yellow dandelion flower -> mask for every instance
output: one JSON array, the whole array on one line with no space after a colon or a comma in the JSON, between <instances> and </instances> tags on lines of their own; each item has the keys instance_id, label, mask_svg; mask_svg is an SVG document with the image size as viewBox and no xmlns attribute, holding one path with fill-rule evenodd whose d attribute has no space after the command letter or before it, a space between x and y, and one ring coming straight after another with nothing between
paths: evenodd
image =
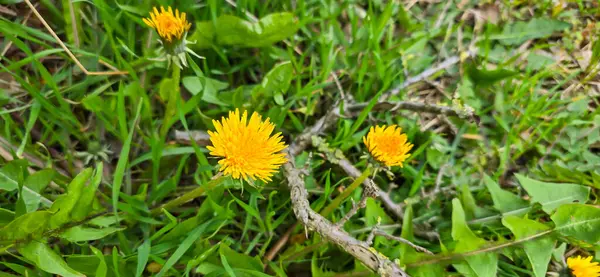
<instances>
[{"instance_id":1,"label":"yellow dandelion flower","mask_svg":"<svg viewBox=\"0 0 600 277\"><path fill-rule=\"evenodd\" d=\"M579 256L576 257L569 257L567 260L567 264L573 276L578 277L600 277L600 265L596 262L592 262L592 257L590 256L586 258Z\"/></svg>"},{"instance_id":2,"label":"yellow dandelion flower","mask_svg":"<svg viewBox=\"0 0 600 277\"><path fill-rule=\"evenodd\" d=\"M234 112L230 110L228 118L223 117L220 122L213 119L213 124L216 132L208 131L212 145L207 147L211 155L223 158L217 162L220 166L219 170L225 174L237 179L243 178L244 180L253 179L260 179L264 181L271 181L271 177L278 168L287 161L286 155L280 152L287 147L283 141L280 133L270 136L276 126L267 119L263 121L258 113L254 112L249 120L246 110L240 117L240 113L237 108Z\"/></svg>"},{"instance_id":3,"label":"yellow dandelion flower","mask_svg":"<svg viewBox=\"0 0 600 277\"><path fill-rule=\"evenodd\" d=\"M386 126L381 126L371 127L366 137L363 137L363 141L371 154L376 160L388 166L398 166L403 167L403 163L410 155L408 152L412 149L413 145L407 141L407 136L401 132L403 130L396 125Z\"/></svg>"},{"instance_id":4,"label":"yellow dandelion flower","mask_svg":"<svg viewBox=\"0 0 600 277\"><path fill-rule=\"evenodd\" d=\"M160 13L155 6L152 12L150 14L150 18L143 18L143 22L152 28L156 30L160 37L166 42L171 43L174 39L181 40L185 33L190 29L191 25L186 18L186 13L181 13L175 8L175 14L170 6L166 11L164 7L160 7Z\"/></svg>"}]
</instances>

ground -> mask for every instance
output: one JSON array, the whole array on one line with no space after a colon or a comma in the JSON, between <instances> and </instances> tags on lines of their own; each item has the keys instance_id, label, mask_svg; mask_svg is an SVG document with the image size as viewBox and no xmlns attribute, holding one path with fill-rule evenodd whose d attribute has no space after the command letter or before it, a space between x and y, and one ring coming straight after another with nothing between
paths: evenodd
<instances>
[{"instance_id":1,"label":"ground","mask_svg":"<svg viewBox=\"0 0 600 277\"><path fill-rule=\"evenodd\" d=\"M563 273L584 277L596 276L600 220L597 195L600 184L600 115L598 111L600 44L600 9L597 1L256 1L60 1L0 0L0 205L0 276L481 276L558 276ZM234 179L235 174L222 174L215 151L215 123L237 109L267 117L287 147L283 150L241 131L233 132L223 147L239 145L234 152L248 159L243 161L261 167L276 160L257 155L269 148L289 161L276 163L269 178ZM408 157L390 167L362 141L373 126L397 125L411 145ZM182 11L192 27L168 42L143 21L154 7L163 6ZM386 135L385 150L398 160L400 140ZM567 266L590 267L587 275Z\"/></svg>"}]
</instances>

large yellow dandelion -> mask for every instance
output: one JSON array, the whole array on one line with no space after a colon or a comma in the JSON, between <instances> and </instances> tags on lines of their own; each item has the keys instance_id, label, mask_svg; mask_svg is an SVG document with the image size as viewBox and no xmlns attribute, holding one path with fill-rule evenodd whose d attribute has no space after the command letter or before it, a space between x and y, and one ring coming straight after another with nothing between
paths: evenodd
<instances>
[{"instance_id":1,"label":"large yellow dandelion","mask_svg":"<svg viewBox=\"0 0 600 277\"><path fill-rule=\"evenodd\" d=\"M240 118L240 113L237 108L234 112L230 110L228 118L223 117L220 122L213 119L213 124L216 132L208 131L212 145L207 147L211 155L223 158L218 161L220 169L225 175L229 175L236 179L259 179L265 181L271 181L271 177L276 170L283 164L287 162L286 155L279 152L287 147L283 141L280 133L270 136L276 126L268 118L264 121L261 120L261 116L254 112L248 121L247 111L244 111Z\"/></svg>"},{"instance_id":2,"label":"large yellow dandelion","mask_svg":"<svg viewBox=\"0 0 600 277\"><path fill-rule=\"evenodd\" d=\"M150 18L143 18L143 22L152 28L154 28L162 39L170 44L174 39L181 40L184 34L190 29L191 25L186 18L186 13L181 13L175 8L175 14L170 6L166 11L164 7L160 7L160 13L156 7L154 7L153 12L150 13Z\"/></svg>"},{"instance_id":3,"label":"large yellow dandelion","mask_svg":"<svg viewBox=\"0 0 600 277\"><path fill-rule=\"evenodd\" d=\"M567 264L573 276L578 277L600 277L600 265L596 262L592 262L592 257L590 256L586 258L579 256L576 257L569 257L567 260Z\"/></svg>"},{"instance_id":4,"label":"large yellow dandelion","mask_svg":"<svg viewBox=\"0 0 600 277\"><path fill-rule=\"evenodd\" d=\"M403 167L403 163L410 155L408 152L412 149L413 145L407 141L407 136L401 132L401 128L395 125L387 126L381 126L371 127L366 137L363 137L363 141L374 159L388 166L398 166Z\"/></svg>"}]
</instances>

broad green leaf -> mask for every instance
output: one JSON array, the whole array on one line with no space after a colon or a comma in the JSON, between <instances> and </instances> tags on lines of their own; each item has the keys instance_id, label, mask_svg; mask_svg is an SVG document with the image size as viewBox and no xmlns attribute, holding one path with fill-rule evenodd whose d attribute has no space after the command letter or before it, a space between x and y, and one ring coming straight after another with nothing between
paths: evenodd
<instances>
[{"instance_id":1,"label":"broad green leaf","mask_svg":"<svg viewBox=\"0 0 600 277\"><path fill-rule=\"evenodd\" d=\"M220 246L219 251L220 255L225 256L228 261L230 266L234 269L244 269L260 271L262 272L264 267L262 262L261 262L260 258L256 257L251 257L247 255L239 253L233 250L228 246L224 242Z\"/></svg>"},{"instance_id":2,"label":"broad green leaf","mask_svg":"<svg viewBox=\"0 0 600 277\"><path fill-rule=\"evenodd\" d=\"M68 229L64 232L60 234L60 237L69 241L74 242L80 242L93 240L97 240L107 236L111 234L126 229L124 228L111 227L103 228L99 229L79 226L75 226Z\"/></svg>"},{"instance_id":3,"label":"broad green leaf","mask_svg":"<svg viewBox=\"0 0 600 277\"><path fill-rule=\"evenodd\" d=\"M36 238L41 237L42 233L48 229L48 224L50 217L53 213L46 211L36 211L29 213L25 214L17 218L5 226L0 230L0 240L19 240L27 238L32 237Z\"/></svg>"},{"instance_id":4,"label":"broad green leaf","mask_svg":"<svg viewBox=\"0 0 600 277\"><path fill-rule=\"evenodd\" d=\"M494 208L503 213L509 212L525 208L529 206L528 202L520 197L502 189L501 189L499 185L486 174L484 177L484 183L491 195L494 204Z\"/></svg>"},{"instance_id":5,"label":"broad green leaf","mask_svg":"<svg viewBox=\"0 0 600 277\"><path fill-rule=\"evenodd\" d=\"M96 199L96 191L101 182L103 171L103 163L98 163L95 170L94 174L91 178L91 181L87 183L87 185L83 187L79 198L72 212L72 219L75 221L79 221L85 219L94 209L94 202Z\"/></svg>"},{"instance_id":6,"label":"broad green leaf","mask_svg":"<svg viewBox=\"0 0 600 277\"><path fill-rule=\"evenodd\" d=\"M519 174L515 174L520 183L525 189L531 197L531 201L540 203L544 211L549 214L554 210L561 205L575 202L584 203L588 200L590 189L591 188L575 184L561 183L550 183L534 180Z\"/></svg>"},{"instance_id":7,"label":"broad green leaf","mask_svg":"<svg viewBox=\"0 0 600 277\"><path fill-rule=\"evenodd\" d=\"M477 111L482 108L482 102L481 98L476 93L474 87L474 82L467 76L465 76L458 85L457 92L458 95L462 101L472 107Z\"/></svg>"},{"instance_id":8,"label":"broad green leaf","mask_svg":"<svg viewBox=\"0 0 600 277\"><path fill-rule=\"evenodd\" d=\"M182 78L182 83L187 90L194 95L196 95L202 92L204 86L203 86L201 81L199 77L197 76L187 76Z\"/></svg>"},{"instance_id":9,"label":"broad green leaf","mask_svg":"<svg viewBox=\"0 0 600 277\"><path fill-rule=\"evenodd\" d=\"M94 226L101 227L108 227L117 223L124 219L118 218L114 215L104 215L106 216L101 216L94 218L88 222L87 223Z\"/></svg>"},{"instance_id":10,"label":"broad green leaf","mask_svg":"<svg viewBox=\"0 0 600 277\"><path fill-rule=\"evenodd\" d=\"M452 237L457 243L454 251L457 253L461 253L475 250L480 248L486 244L486 241L476 236L468 226L466 220L465 213L462 207L461 202L457 199L453 199L452 222ZM495 277L496 275L498 263L498 258L496 253L484 253L466 257L465 259L471 270L480 277Z\"/></svg>"},{"instance_id":11,"label":"broad green leaf","mask_svg":"<svg viewBox=\"0 0 600 277\"><path fill-rule=\"evenodd\" d=\"M533 271L536 277L542 277L546 276L547 269L549 264L556 241L556 240L548 236L524 242L523 245L524 250L527 255L532 266ZM528 237L550 230L550 227L536 221L513 216L507 216L502 219L503 225L510 229L515 236L516 240L526 239Z\"/></svg>"},{"instance_id":12,"label":"broad green leaf","mask_svg":"<svg viewBox=\"0 0 600 277\"><path fill-rule=\"evenodd\" d=\"M69 267L65 261L60 256L44 243L34 240L21 247L17 248L18 252L33 263L40 269L46 272L59 275L65 277L86 277L82 274Z\"/></svg>"},{"instance_id":13,"label":"broad green leaf","mask_svg":"<svg viewBox=\"0 0 600 277\"><path fill-rule=\"evenodd\" d=\"M570 24L558 20L546 18L535 18L527 22L520 21L509 24L505 26L501 34L490 36L490 39L497 40L506 45L519 45L528 40L548 37L555 32L564 30L570 27Z\"/></svg>"},{"instance_id":14,"label":"broad green leaf","mask_svg":"<svg viewBox=\"0 0 600 277\"><path fill-rule=\"evenodd\" d=\"M444 269L442 265L438 264L430 264L432 265L422 266L407 269L410 276L419 277L425 277L444 276ZM424 259L431 258L431 256L415 251L413 248L405 244L400 244L400 261L401 265L418 261ZM408 205L405 210L403 221L401 237L410 241L414 241L413 218L413 210L412 205Z\"/></svg>"},{"instance_id":15,"label":"broad green leaf","mask_svg":"<svg viewBox=\"0 0 600 277\"><path fill-rule=\"evenodd\" d=\"M254 87L252 91L252 95L253 99L258 99L262 97L266 97L269 98L273 97L275 93L281 93L285 94L289 88L291 84L292 79L294 70L291 62L284 62L275 66L264 76L262 81L260 85Z\"/></svg>"},{"instance_id":16,"label":"broad green leaf","mask_svg":"<svg viewBox=\"0 0 600 277\"><path fill-rule=\"evenodd\" d=\"M516 71L510 70L502 68L493 70L482 69L478 69L475 64L470 64L467 68L467 73L473 83L479 86L489 86L504 79L517 75L519 73Z\"/></svg>"},{"instance_id":17,"label":"broad green leaf","mask_svg":"<svg viewBox=\"0 0 600 277\"><path fill-rule=\"evenodd\" d=\"M459 195L458 195L467 217L467 219L480 218L486 217L494 214L493 211L480 207L477 205L476 201L471 192L468 185L466 183L459 186Z\"/></svg>"},{"instance_id":18,"label":"broad green leaf","mask_svg":"<svg viewBox=\"0 0 600 277\"><path fill-rule=\"evenodd\" d=\"M215 79L210 78L202 76L203 77L197 77L200 81L203 86L202 96L202 100L210 103L222 106L226 106L230 105L221 100L218 96L218 92L223 90L227 88L228 84Z\"/></svg>"},{"instance_id":19,"label":"broad green leaf","mask_svg":"<svg viewBox=\"0 0 600 277\"><path fill-rule=\"evenodd\" d=\"M15 219L15 215L14 211L9 210L1 208L0 209L0 226L2 226L9 223Z\"/></svg>"},{"instance_id":20,"label":"broad green leaf","mask_svg":"<svg viewBox=\"0 0 600 277\"><path fill-rule=\"evenodd\" d=\"M566 204L559 207L551 217L556 226L555 228L561 235L569 237L592 244L598 244L600 241L600 217L600 208L594 206L582 204Z\"/></svg>"},{"instance_id":21,"label":"broad green leaf","mask_svg":"<svg viewBox=\"0 0 600 277\"><path fill-rule=\"evenodd\" d=\"M95 273L95 277L106 277L108 269L103 253L99 250L92 246L90 246L91 249L94 254L98 259L99 260L99 264L97 268Z\"/></svg>"},{"instance_id":22,"label":"broad green leaf","mask_svg":"<svg viewBox=\"0 0 600 277\"><path fill-rule=\"evenodd\" d=\"M50 228L55 229L68 222L71 221L71 213L78 201L81 196L83 188L90 178L92 174L92 169L88 168L78 174L70 183L67 188L67 193L60 196L55 201L50 209L50 211L54 213L50 220Z\"/></svg>"},{"instance_id":23,"label":"broad green leaf","mask_svg":"<svg viewBox=\"0 0 600 277\"><path fill-rule=\"evenodd\" d=\"M381 220L381 224L385 225L388 224L393 224L394 222L389 216L383 208L381 207L380 202L368 197L365 212L366 222L367 226L371 227L376 225L379 219Z\"/></svg>"},{"instance_id":24,"label":"broad green leaf","mask_svg":"<svg viewBox=\"0 0 600 277\"><path fill-rule=\"evenodd\" d=\"M27 213L37 210L41 201L41 197L40 193L49 185L52 180L54 176L54 170L50 169L45 169L34 173L30 175L25 179L24 186L22 193L23 200L25 204Z\"/></svg>"},{"instance_id":25,"label":"broad green leaf","mask_svg":"<svg viewBox=\"0 0 600 277\"><path fill-rule=\"evenodd\" d=\"M217 18L214 24L211 22L196 22L196 31L190 35L189 40L194 41L198 42L189 46L196 49L210 48L214 46L223 45L234 45L244 47L262 47L269 46L276 42L286 39L296 33L299 27L298 21L292 13L283 12L270 14L260 19L255 23L247 21L232 15L223 15Z\"/></svg>"},{"instance_id":26,"label":"broad green leaf","mask_svg":"<svg viewBox=\"0 0 600 277\"><path fill-rule=\"evenodd\" d=\"M18 188L18 186L23 177L22 170L23 164L22 160L14 160L4 165L4 167L0 168L0 190L12 191Z\"/></svg>"}]
</instances>

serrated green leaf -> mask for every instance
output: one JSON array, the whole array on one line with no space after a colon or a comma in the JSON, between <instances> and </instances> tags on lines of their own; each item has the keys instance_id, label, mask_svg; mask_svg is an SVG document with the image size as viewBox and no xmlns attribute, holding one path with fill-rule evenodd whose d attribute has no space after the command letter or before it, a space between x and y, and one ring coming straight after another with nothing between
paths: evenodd
<instances>
[{"instance_id":1,"label":"serrated green leaf","mask_svg":"<svg viewBox=\"0 0 600 277\"><path fill-rule=\"evenodd\" d=\"M59 235L62 238L72 242L80 242L93 240L97 240L119 231L126 229L124 228L111 227L103 228L99 229L79 226L75 226L68 229Z\"/></svg>"},{"instance_id":2,"label":"serrated green leaf","mask_svg":"<svg viewBox=\"0 0 600 277\"><path fill-rule=\"evenodd\" d=\"M547 269L549 264L556 241L556 240L551 237L548 236L529 241L526 241L523 245L524 250L527 255L532 266L533 271L536 277L542 277L546 276ZM520 218L515 216L507 216L502 219L503 225L510 229L515 236L515 239L519 240L550 230L550 227L533 220Z\"/></svg>"},{"instance_id":3,"label":"serrated green leaf","mask_svg":"<svg viewBox=\"0 0 600 277\"><path fill-rule=\"evenodd\" d=\"M570 24L558 20L546 18L535 18L527 22L521 21L507 24L504 28L501 34L489 36L491 40L500 40L500 42L506 45L519 45L528 40L548 37L555 32L564 30L570 27Z\"/></svg>"},{"instance_id":4,"label":"serrated green leaf","mask_svg":"<svg viewBox=\"0 0 600 277\"><path fill-rule=\"evenodd\" d=\"M368 198L367 201L365 212L366 221L366 225L370 227L376 225L379 219L381 220L381 224L385 225L386 224L393 224L394 222L389 216L386 212L381 206L379 202L371 198Z\"/></svg>"},{"instance_id":5,"label":"serrated green leaf","mask_svg":"<svg viewBox=\"0 0 600 277\"><path fill-rule=\"evenodd\" d=\"M24 182L24 187L21 195L22 195L26 208L26 212L32 212L38 209L40 203L42 198L40 194L50 183L54 175L54 170L50 169L45 169L40 171L39 171L32 174L27 177Z\"/></svg>"},{"instance_id":6,"label":"serrated green leaf","mask_svg":"<svg viewBox=\"0 0 600 277\"><path fill-rule=\"evenodd\" d=\"M17 248L18 252L26 258L31 261L40 269L46 272L59 275L65 277L85 277L85 275L80 273L69 267L65 261L60 256L44 243L34 240L21 247Z\"/></svg>"},{"instance_id":7,"label":"serrated green leaf","mask_svg":"<svg viewBox=\"0 0 600 277\"><path fill-rule=\"evenodd\" d=\"M515 71L502 68L493 70L481 69L477 68L474 64L470 64L467 68L468 75L475 85L480 86L489 86L504 79L517 75L519 72Z\"/></svg>"},{"instance_id":8,"label":"serrated green leaf","mask_svg":"<svg viewBox=\"0 0 600 277\"><path fill-rule=\"evenodd\" d=\"M92 246L90 246L90 248L99 261L99 264L97 268L95 273L95 277L106 277L108 269L103 253L99 250Z\"/></svg>"},{"instance_id":9,"label":"serrated green leaf","mask_svg":"<svg viewBox=\"0 0 600 277\"><path fill-rule=\"evenodd\" d=\"M92 169L88 168L78 174L71 182L67 188L67 193L62 195L57 198L50 209L50 211L54 213L50 219L50 228L55 229L68 222L71 221L71 213L73 209L76 205L82 193L83 188L90 178L92 174Z\"/></svg>"},{"instance_id":10,"label":"serrated green leaf","mask_svg":"<svg viewBox=\"0 0 600 277\"><path fill-rule=\"evenodd\" d=\"M19 184L23 179L22 168L23 165L21 160L14 160L4 165L4 167L0 168L0 190L12 191L18 188Z\"/></svg>"},{"instance_id":11,"label":"serrated green leaf","mask_svg":"<svg viewBox=\"0 0 600 277\"><path fill-rule=\"evenodd\" d=\"M528 202L520 197L502 189L501 189L499 185L487 175L484 175L484 183L491 195L494 204L494 208L503 213L505 213L525 208L529 206ZM523 211L526 212L526 210Z\"/></svg>"},{"instance_id":12,"label":"serrated green leaf","mask_svg":"<svg viewBox=\"0 0 600 277\"><path fill-rule=\"evenodd\" d=\"M563 183L551 183L534 180L519 174L515 174L520 183L525 189L531 197L531 202L537 202L541 204L544 211L549 214L561 205L575 202L584 203L588 200L590 189L591 188L575 184Z\"/></svg>"},{"instance_id":13,"label":"serrated green leaf","mask_svg":"<svg viewBox=\"0 0 600 277\"><path fill-rule=\"evenodd\" d=\"M293 66L291 62L284 62L274 66L265 76L262 81L260 85L254 87L251 94L252 94L253 99L257 99L261 97L265 97L269 98L273 97L277 93L281 93L285 94L290 87L293 74Z\"/></svg>"},{"instance_id":14,"label":"serrated green leaf","mask_svg":"<svg viewBox=\"0 0 600 277\"><path fill-rule=\"evenodd\" d=\"M24 239L30 237L36 238L41 237L42 233L48 229L48 224L52 213L47 211L37 211L25 214L15 219L0 230L0 240L8 240L12 241Z\"/></svg>"},{"instance_id":15,"label":"serrated green leaf","mask_svg":"<svg viewBox=\"0 0 600 277\"><path fill-rule=\"evenodd\" d=\"M467 224L465 214L459 199L453 199L452 204L453 208L452 213L452 237L457 243L455 250L456 253L461 253L479 249L487 243L485 240L478 237L471 231ZM496 253L484 253L476 255L465 257L466 262L475 274L480 277L492 277L496 276L498 261L498 257Z\"/></svg>"},{"instance_id":16,"label":"serrated green leaf","mask_svg":"<svg viewBox=\"0 0 600 277\"><path fill-rule=\"evenodd\" d=\"M561 235L569 237L592 244L598 244L600 241L600 220L600 208L594 206L582 204L566 204L559 207L551 217L552 221L556 224L555 230L559 232Z\"/></svg>"},{"instance_id":17,"label":"serrated green leaf","mask_svg":"<svg viewBox=\"0 0 600 277\"><path fill-rule=\"evenodd\" d=\"M99 186L101 182L103 171L103 163L98 163L95 170L94 175L91 177L91 181L89 182L83 187L79 198L73 209L71 217L75 221L79 221L84 219L95 209L93 204L96 199L96 191Z\"/></svg>"},{"instance_id":18,"label":"serrated green leaf","mask_svg":"<svg viewBox=\"0 0 600 277\"><path fill-rule=\"evenodd\" d=\"M244 47L264 47L285 39L296 33L299 27L298 21L292 13L283 12L270 14L253 23L232 15L223 15L217 18L214 23L209 21L197 22L196 31L190 35L189 40L197 42L189 46L195 49L199 49L208 48L219 45L234 45Z\"/></svg>"}]
</instances>

